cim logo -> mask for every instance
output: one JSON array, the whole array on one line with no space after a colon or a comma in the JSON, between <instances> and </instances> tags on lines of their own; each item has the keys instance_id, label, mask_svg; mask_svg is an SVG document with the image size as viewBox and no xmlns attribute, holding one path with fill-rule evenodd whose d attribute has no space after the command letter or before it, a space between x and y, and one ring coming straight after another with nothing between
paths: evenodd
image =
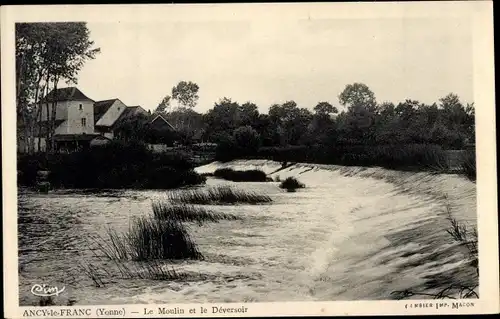
<instances>
[{"instance_id":1,"label":"cim logo","mask_svg":"<svg viewBox=\"0 0 500 319\"><path fill-rule=\"evenodd\" d=\"M53 296L57 296L62 293L65 289L65 287L63 287L59 291L59 288L55 286L50 286L45 284L39 285L40 284L35 284L31 289L31 293L34 295L44 297Z\"/></svg>"}]
</instances>

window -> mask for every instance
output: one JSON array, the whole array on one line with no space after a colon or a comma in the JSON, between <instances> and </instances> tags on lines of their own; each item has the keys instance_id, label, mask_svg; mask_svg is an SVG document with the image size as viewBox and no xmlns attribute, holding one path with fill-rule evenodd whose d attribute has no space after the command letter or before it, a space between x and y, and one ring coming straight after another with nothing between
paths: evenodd
<instances>
[{"instance_id":1,"label":"window","mask_svg":"<svg viewBox=\"0 0 500 319\"><path fill-rule=\"evenodd\" d=\"M82 127L85 127L86 125L86 118L82 118L81 121Z\"/></svg>"},{"instance_id":2,"label":"window","mask_svg":"<svg viewBox=\"0 0 500 319\"><path fill-rule=\"evenodd\" d=\"M83 109L83 105L81 104L79 104L79 110L82 110Z\"/></svg>"}]
</instances>

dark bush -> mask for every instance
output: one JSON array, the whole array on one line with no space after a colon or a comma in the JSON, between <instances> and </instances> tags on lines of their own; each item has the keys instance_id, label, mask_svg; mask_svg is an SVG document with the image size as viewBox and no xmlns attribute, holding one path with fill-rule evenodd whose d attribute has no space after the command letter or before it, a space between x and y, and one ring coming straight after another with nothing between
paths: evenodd
<instances>
[{"instance_id":1,"label":"dark bush","mask_svg":"<svg viewBox=\"0 0 500 319\"><path fill-rule=\"evenodd\" d=\"M226 162L238 158L242 158L254 156L258 151L260 143L260 138L258 132L250 126L243 126L234 130L232 136L228 135L220 136L215 152L215 159L219 161Z\"/></svg>"},{"instance_id":2,"label":"dark bush","mask_svg":"<svg viewBox=\"0 0 500 319\"><path fill-rule=\"evenodd\" d=\"M285 189L289 192L293 192L297 189L301 188L305 188L305 185L293 177L289 177L287 178L281 182L280 187L281 188Z\"/></svg>"},{"instance_id":3,"label":"dark bush","mask_svg":"<svg viewBox=\"0 0 500 319\"><path fill-rule=\"evenodd\" d=\"M239 127L233 131L233 138L236 145L239 149L239 153L243 155L252 154L256 153L260 146L260 136L258 132L250 126L246 125L248 126L243 126Z\"/></svg>"},{"instance_id":4,"label":"dark bush","mask_svg":"<svg viewBox=\"0 0 500 319\"><path fill-rule=\"evenodd\" d=\"M240 182L266 182L267 180L266 175L263 171L259 170L253 170L239 171L228 168L223 168L221 169L217 169L213 174L213 176L227 180L231 181Z\"/></svg>"},{"instance_id":5,"label":"dark bush","mask_svg":"<svg viewBox=\"0 0 500 319\"><path fill-rule=\"evenodd\" d=\"M47 166L46 163L46 159L44 154L38 153L39 154L28 155L22 154L18 154L17 167L18 184L25 186L36 186L37 172L40 170L45 170Z\"/></svg>"},{"instance_id":6,"label":"dark bush","mask_svg":"<svg viewBox=\"0 0 500 319\"><path fill-rule=\"evenodd\" d=\"M199 175L193 169L185 170L180 170L167 165L163 167L153 168L145 171L141 184L138 184L138 188L157 189L170 189L205 183L206 177Z\"/></svg>"},{"instance_id":7,"label":"dark bush","mask_svg":"<svg viewBox=\"0 0 500 319\"><path fill-rule=\"evenodd\" d=\"M82 150L68 154L64 153L27 155L19 156L18 162L19 180L19 185L33 186L36 181L36 171L41 169L50 171L49 181L53 187L76 188L94 188L98 189L111 188L147 188L168 189L204 183L206 179L193 171L193 165L186 154L180 153L154 153L141 143L131 142L126 144L122 142L112 142L105 145Z\"/></svg>"},{"instance_id":8,"label":"dark bush","mask_svg":"<svg viewBox=\"0 0 500 319\"><path fill-rule=\"evenodd\" d=\"M235 140L231 137L223 137L217 144L215 151L215 159L219 161L226 162L241 157L239 153L239 149L236 145Z\"/></svg>"}]
</instances>

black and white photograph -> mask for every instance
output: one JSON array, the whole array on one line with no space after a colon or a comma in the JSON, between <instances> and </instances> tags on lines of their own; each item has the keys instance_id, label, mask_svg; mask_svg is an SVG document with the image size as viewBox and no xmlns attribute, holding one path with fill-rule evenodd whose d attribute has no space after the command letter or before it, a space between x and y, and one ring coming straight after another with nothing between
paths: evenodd
<instances>
[{"instance_id":1,"label":"black and white photograph","mask_svg":"<svg viewBox=\"0 0 500 319\"><path fill-rule=\"evenodd\" d=\"M203 6L110 6L89 8L72 6L76 16L36 19L35 8L27 20L13 19L11 37L2 36L2 43L12 41L11 100L2 100L2 119L8 105L14 119L11 183L16 211L9 211L13 223L3 225L15 233L10 238L17 267L8 273L18 281L13 299L21 307L39 308L109 305L161 305L134 315L179 316L203 316L203 307L194 310L170 305L207 303L210 316L247 315L252 304L280 302L400 301L406 311L427 306L413 300L432 300L431 307L447 312L482 311L477 305L482 298L498 299L498 287L487 297L483 294L483 280L498 282L498 260L495 277L481 278L484 249L479 256L478 214L492 222L497 220L496 204L478 211L479 155L486 166L496 157L479 151L479 113L494 117L494 100L478 100L476 18L466 4L436 4L436 8L394 2L385 4L395 14L376 16L377 5L313 4L298 9L292 4L215 5L202 16ZM488 13L488 2L477 1L476 12ZM114 310L102 311L100 316L129 316ZM494 178L497 169L483 171L482 178ZM328 17L326 12L337 9L345 15ZM22 316L41 316L33 309ZM498 258L498 248L488 256ZM88 315L68 312L68 316Z\"/></svg>"}]
</instances>

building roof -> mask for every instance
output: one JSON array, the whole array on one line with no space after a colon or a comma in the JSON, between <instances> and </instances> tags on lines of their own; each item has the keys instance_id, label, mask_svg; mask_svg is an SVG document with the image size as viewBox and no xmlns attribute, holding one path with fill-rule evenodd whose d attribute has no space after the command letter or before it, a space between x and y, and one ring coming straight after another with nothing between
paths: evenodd
<instances>
[{"instance_id":1,"label":"building roof","mask_svg":"<svg viewBox=\"0 0 500 319\"><path fill-rule=\"evenodd\" d=\"M127 107L122 113L118 119L118 120L130 117L131 116L135 115L137 110L138 106L130 106L132 107Z\"/></svg>"},{"instance_id":2,"label":"building roof","mask_svg":"<svg viewBox=\"0 0 500 319\"><path fill-rule=\"evenodd\" d=\"M48 93L45 97L40 100L41 103L50 102L66 101L75 100L85 100L94 101L89 98L84 94L76 87L67 87L65 88L59 88Z\"/></svg>"},{"instance_id":3,"label":"building roof","mask_svg":"<svg viewBox=\"0 0 500 319\"><path fill-rule=\"evenodd\" d=\"M147 111L139 105L135 105L137 106L129 106L127 107L131 109L131 113L136 114L136 115L141 113L145 115L150 115L150 112Z\"/></svg>"},{"instance_id":4,"label":"building roof","mask_svg":"<svg viewBox=\"0 0 500 319\"><path fill-rule=\"evenodd\" d=\"M159 114L153 114L152 117L152 121L151 119L150 123L156 122L157 120L161 120L166 124L173 130L176 130L174 126L167 121L163 115Z\"/></svg>"},{"instance_id":5,"label":"building roof","mask_svg":"<svg viewBox=\"0 0 500 319\"><path fill-rule=\"evenodd\" d=\"M125 120L141 114L146 115L149 113L140 106L127 106L116 120L110 128L114 128ZM101 128L101 126L96 126L97 128Z\"/></svg>"},{"instance_id":6,"label":"building roof","mask_svg":"<svg viewBox=\"0 0 500 319\"><path fill-rule=\"evenodd\" d=\"M95 102L94 105L94 123L97 123L103 115L104 115L117 99L117 98L113 99L105 100Z\"/></svg>"}]
</instances>

